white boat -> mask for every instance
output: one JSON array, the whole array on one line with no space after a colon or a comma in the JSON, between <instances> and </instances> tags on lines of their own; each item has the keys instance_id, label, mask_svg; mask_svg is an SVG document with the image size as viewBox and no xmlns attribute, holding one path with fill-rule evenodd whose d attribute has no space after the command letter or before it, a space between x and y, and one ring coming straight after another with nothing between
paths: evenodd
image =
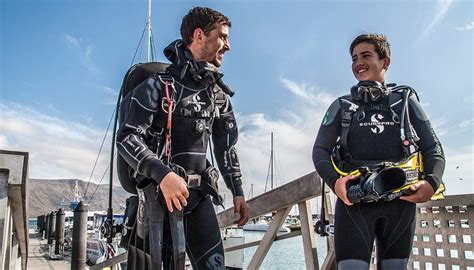
<instances>
[{"instance_id":1,"label":"white boat","mask_svg":"<svg viewBox=\"0 0 474 270\"><path fill-rule=\"evenodd\" d=\"M269 222L268 222L262 217L256 220L252 220L243 226L243 230L246 231L267 231L270 226ZM283 224L279 231L280 232L286 233L290 232L290 230L287 226Z\"/></svg>"}]
</instances>

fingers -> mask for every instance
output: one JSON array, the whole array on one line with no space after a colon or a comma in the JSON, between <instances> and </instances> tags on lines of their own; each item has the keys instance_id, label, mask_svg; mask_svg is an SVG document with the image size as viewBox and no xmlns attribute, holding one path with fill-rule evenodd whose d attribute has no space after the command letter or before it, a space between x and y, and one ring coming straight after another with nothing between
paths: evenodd
<instances>
[{"instance_id":1,"label":"fingers","mask_svg":"<svg viewBox=\"0 0 474 270\"><path fill-rule=\"evenodd\" d=\"M336 194L344 203L345 204L349 206L353 205L347 197L347 190L346 185L348 181L351 181L356 179L358 177L356 177L352 175L348 175L337 180L335 186L335 190Z\"/></svg>"},{"instance_id":2,"label":"fingers","mask_svg":"<svg viewBox=\"0 0 474 270\"><path fill-rule=\"evenodd\" d=\"M187 201L185 196L181 194L178 194L177 198L179 199L179 203L180 202L182 206L187 206Z\"/></svg>"},{"instance_id":3,"label":"fingers","mask_svg":"<svg viewBox=\"0 0 474 270\"><path fill-rule=\"evenodd\" d=\"M249 210L247 206L245 205L240 206L239 204L239 208L240 218L238 222L238 225L241 226L245 225L245 223L247 223L249 216Z\"/></svg>"},{"instance_id":4,"label":"fingers","mask_svg":"<svg viewBox=\"0 0 474 270\"><path fill-rule=\"evenodd\" d=\"M181 212L182 208L180 201L177 196L172 199L172 200L175 207L179 212L180 210Z\"/></svg>"},{"instance_id":5,"label":"fingers","mask_svg":"<svg viewBox=\"0 0 474 270\"><path fill-rule=\"evenodd\" d=\"M168 211L171 212L173 212L173 209L171 199L167 198L165 198L166 203Z\"/></svg>"}]
</instances>

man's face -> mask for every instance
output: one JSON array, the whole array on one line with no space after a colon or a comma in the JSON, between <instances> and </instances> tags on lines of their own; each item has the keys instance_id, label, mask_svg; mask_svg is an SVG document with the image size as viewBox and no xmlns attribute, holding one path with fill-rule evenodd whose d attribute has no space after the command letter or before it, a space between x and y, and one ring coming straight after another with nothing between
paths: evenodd
<instances>
[{"instance_id":1,"label":"man's face","mask_svg":"<svg viewBox=\"0 0 474 270\"><path fill-rule=\"evenodd\" d=\"M352 71L355 77L359 81L370 80L379 82L384 84L386 70L390 61L388 56L384 59L380 59L376 51L374 45L366 42L362 42L355 46L352 53Z\"/></svg>"},{"instance_id":2,"label":"man's face","mask_svg":"<svg viewBox=\"0 0 474 270\"><path fill-rule=\"evenodd\" d=\"M203 42L202 42L199 56L199 60L208 62L216 66L216 67L220 67L223 59L224 53L230 49L229 34L229 26L219 23L218 23L216 28L210 31L207 36L203 34Z\"/></svg>"}]
</instances>

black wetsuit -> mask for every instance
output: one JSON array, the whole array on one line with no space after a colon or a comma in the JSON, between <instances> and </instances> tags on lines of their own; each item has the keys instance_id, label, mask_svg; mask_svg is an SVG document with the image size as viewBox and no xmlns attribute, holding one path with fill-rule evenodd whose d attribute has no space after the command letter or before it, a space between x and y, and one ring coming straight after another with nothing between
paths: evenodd
<instances>
[{"instance_id":1,"label":"black wetsuit","mask_svg":"<svg viewBox=\"0 0 474 270\"><path fill-rule=\"evenodd\" d=\"M377 260L379 269L405 269L410 254L415 227L416 204L396 199L389 202L382 201L369 203L361 203L347 206L339 198L336 203L335 220L335 237L336 259L339 269L368 269L374 239L377 239ZM391 109L400 105L400 101L391 99L387 96L381 100L364 104L355 101L348 95L339 98L333 102L326 114L317 136L313 150L313 160L316 170L333 191L336 182L339 177L331 163L330 157L333 150L341 133L341 107L343 103L350 104L355 107L360 106L353 115L347 140L352 158L351 162L357 166L366 163L375 163L381 161L399 161L403 156L400 134L400 126ZM435 191L439 186L445 163L443 151L430 123L415 96L411 95L408 102L409 110L409 118L419 140L416 142L423 157L425 173L425 178L432 186Z\"/></svg>"},{"instance_id":2,"label":"black wetsuit","mask_svg":"<svg viewBox=\"0 0 474 270\"><path fill-rule=\"evenodd\" d=\"M209 166L206 155L209 140L212 136L216 160L226 184L234 196L243 196L240 168L235 147L238 132L229 97L215 80L222 76L216 68L205 62L197 63L189 58L190 53L179 40L170 44L164 51L166 56L172 63L167 70L169 93L175 101L175 105L172 116L171 143L171 162L184 168L188 175L201 175ZM167 106L165 88L166 78L155 74L134 89L129 100L128 108L123 111L124 120L117 133L117 144L119 153L138 173L142 181L151 179L158 184L171 169L163 163L160 157L163 150L163 143L167 117ZM184 223L186 238L186 250L194 269L224 269L224 253L218 224L214 208L209 196L198 189L189 189L188 205L184 209ZM171 253L170 247L165 245L163 250L165 270ZM165 239L170 236L165 227ZM191 70L190 62L197 69Z\"/></svg>"}]
</instances>

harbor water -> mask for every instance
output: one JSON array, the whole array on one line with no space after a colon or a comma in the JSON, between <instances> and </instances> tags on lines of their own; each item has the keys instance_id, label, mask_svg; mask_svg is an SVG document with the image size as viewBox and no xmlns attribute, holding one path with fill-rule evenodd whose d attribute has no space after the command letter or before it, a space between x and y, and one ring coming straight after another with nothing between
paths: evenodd
<instances>
[{"instance_id":1,"label":"harbor water","mask_svg":"<svg viewBox=\"0 0 474 270\"><path fill-rule=\"evenodd\" d=\"M286 270L302 270L306 269L304 256L302 235L274 242L259 269L264 270L279 270L277 269ZM321 266L327 253L327 239L316 234L316 243L319 265ZM250 231L244 231L245 243L261 240L263 237L265 232ZM257 246L244 249L244 261L243 268L246 270L256 250Z\"/></svg>"}]
</instances>

